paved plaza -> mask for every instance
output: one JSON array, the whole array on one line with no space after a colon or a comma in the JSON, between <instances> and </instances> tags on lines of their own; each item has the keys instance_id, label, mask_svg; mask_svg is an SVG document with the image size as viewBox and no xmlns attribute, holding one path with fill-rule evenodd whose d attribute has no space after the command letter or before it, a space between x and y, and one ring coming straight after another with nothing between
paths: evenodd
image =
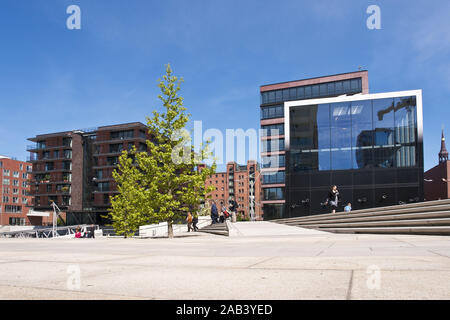
<instances>
[{"instance_id":1,"label":"paved plaza","mask_svg":"<svg viewBox=\"0 0 450 320\"><path fill-rule=\"evenodd\" d=\"M86 239L0 239L0 299L221 299L435 299L450 299L450 237L399 235L356 235L334 234L265 222L241 222L234 224L230 237L198 233L179 234L175 239L132 239L110 238Z\"/></svg>"}]
</instances>

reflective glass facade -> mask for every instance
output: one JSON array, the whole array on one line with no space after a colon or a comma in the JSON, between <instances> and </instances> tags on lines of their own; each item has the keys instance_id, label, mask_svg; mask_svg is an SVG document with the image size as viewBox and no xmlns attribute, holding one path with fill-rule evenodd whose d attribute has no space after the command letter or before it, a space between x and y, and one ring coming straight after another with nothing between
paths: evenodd
<instances>
[{"instance_id":1,"label":"reflective glass facade","mask_svg":"<svg viewBox=\"0 0 450 320\"><path fill-rule=\"evenodd\" d=\"M261 142L261 168L271 170L270 174L262 172L263 203L264 219L268 220L283 217L290 212L281 201L287 201L288 189L284 186L273 188L272 184L285 185L288 173L286 149L284 135L287 134L284 123L278 123L291 115L285 113L284 103L290 101L335 97L342 95L353 95L363 92L363 79L368 76L363 73L356 73L350 76L345 74L334 78L323 77L321 81L315 84L309 80L304 81L305 85L289 83L280 84L282 86L294 86L288 88L264 89L261 93L261 107L260 111L261 127L261 136L265 138ZM322 170L331 170L330 141L326 142L326 136L320 136L321 151L317 153L321 158L320 165ZM301 133L295 138L298 146L306 146L311 144L310 137L301 134L310 130L310 122L306 122L295 130ZM298 166L307 165L308 160L312 166L313 154L305 151ZM301 118L302 111L306 115L309 111L305 109L298 113ZM331 125L328 120L326 130L330 131ZM329 148L328 154L321 150ZM329 117L329 109L325 116ZM303 153L303 148L297 150ZM277 124L269 124L273 121ZM273 170L278 168L278 172Z\"/></svg>"},{"instance_id":2,"label":"reflective glass facade","mask_svg":"<svg viewBox=\"0 0 450 320\"><path fill-rule=\"evenodd\" d=\"M351 202L353 209L358 209L419 201L423 201L423 148L418 129L418 114L416 96L400 96L395 98L372 99L310 105L292 106L289 110L289 123L290 147L286 155L286 209L285 216L298 216L330 212L329 208L322 206L331 185L336 184L341 194L340 208Z\"/></svg>"}]
</instances>

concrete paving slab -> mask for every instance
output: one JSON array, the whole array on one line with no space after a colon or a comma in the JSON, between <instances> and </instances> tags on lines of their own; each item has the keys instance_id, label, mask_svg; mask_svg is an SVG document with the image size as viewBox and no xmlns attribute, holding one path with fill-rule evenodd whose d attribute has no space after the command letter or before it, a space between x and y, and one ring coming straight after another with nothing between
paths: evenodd
<instances>
[{"instance_id":1,"label":"concrete paving slab","mask_svg":"<svg viewBox=\"0 0 450 320\"><path fill-rule=\"evenodd\" d=\"M302 228L290 226L264 221L259 221L255 222L241 222L231 223L232 227L237 230L237 236L256 236L293 235L321 235L328 234L327 232L319 231L311 229Z\"/></svg>"},{"instance_id":2,"label":"concrete paving slab","mask_svg":"<svg viewBox=\"0 0 450 320\"><path fill-rule=\"evenodd\" d=\"M272 229L268 228L271 224L253 224L237 223L242 230L242 236L231 238L206 234L172 239L122 239L118 238L86 239L0 239L0 299L133 299L137 298L154 299L381 299L450 299L449 288L450 258L444 254L450 246L450 237L377 235L353 235L305 232L300 228L283 234L277 225ZM81 290L69 290L67 286L68 275L67 268L70 264L80 266ZM368 267L377 267L381 275L381 290L375 291L367 288ZM262 226L259 232L254 226Z\"/></svg>"},{"instance_id":3,"label":"concrete paving slab","mask_svg":"<svg viewBox=\"0 0 450 320\"><path fill-rule=\"evenodd\" d=\"M425 270L401 271L385 271L381 270L379 283L370 277L375 275L362 271L355 271L353 276L352 287L350 298L359 300L372 299L406 300L415 299L425 300L426 299L435 299L446 300L450 299L450 271L429 271Z\"/></svg>"}]
</instances>

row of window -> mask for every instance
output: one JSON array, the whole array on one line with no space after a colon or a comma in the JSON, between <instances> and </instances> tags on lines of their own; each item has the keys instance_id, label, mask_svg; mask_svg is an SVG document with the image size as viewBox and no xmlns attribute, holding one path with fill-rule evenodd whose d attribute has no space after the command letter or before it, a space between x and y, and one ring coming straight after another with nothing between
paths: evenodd
<instances>
[{"instance_id":1,"label":"row of window","mask_svg":"<svg viewBox=\"0 0 450 320\"><path fill-rule=\"evenodd\" d=\"M5 205L5 213L21 213L22 211L22 206L12 205Z\"/></svg>"},{"instance_id":2,"label":"row of window","mask_svg":"<svg viewBox=\"0 0 450 320\"><path fill-rule=\"evenodd\" d=\"M72 173L62 173L62 175L54 175L56 174L51 175L47 173L48 174L36 174L34 177L37 183L38 182L42 183L57 182L61 181L66 182L71 182ZM52 177L53 175L53 179Z\"/></svg>"},{"instance_id":3,"label":"row of window","mask_svg":"<svg viewBox=\"0 0 450 320\"><path fill-rule=\"evenodd\" d=\"M3 187L3 189L2 193L5 194L9 194L10 192L10 188L8 187ZM19 189L15 188L12 189L12 194L19 194ZM22 195L26 196L27 194L27 190L23 189L22 190Z\"/></svg>"},{"instance_id":4,"label":"row of window","mask_svg":"<svg viewBox=\"0 0 450 320\"><path fill-rule=\"evenodd\" d=\"M62 137L62 146L65 147L72 147L72 138L68 137L64 137L63 139ZM46 141L38 141L36 144L35 149L43 149L47 148L47 146ZM59 145L55 145L55 147L57 146ZM50 145L49 147L51 147Z\"/></svg>"},{"instance_id":5,"label":"row of window","mask_svg":"<svg viewBox=\"0 0 450 320\"><path fill-rule=\"evenodd\" d=\"M38 160L53 159L58 159L62 158L67 159L71 159L72 157L72 150L63 150L63 152L60 152L60 150L56 150L52 151L53 155L54 156L52 156L50 151L45 151L43 152L41 158Z\"/></svg>"},{"instance_id":6,"label":"row of window","mask_svg":"<svg viewBox=\"0 0 450 320\"><path fill-rule=\"evenodd\" d=\"M3 178L2 184L5 185L10 185L11 181L9 180L11 179ZM16 186L16 187L20 186L20 181L18 180L12 180L12 186ZM22 187L25 188L27 187L27 182L25 181L22 182Z\"/></svg>"},{"instance_id":7,"label":"row of window","mask_svg":"<svg viewBox=\"0 0 450 320\"><path fill-rule=\"evenodd\" d=\"M48 196L46 206L51 206L52 202L56 203L59 206L70 206L71 204L71 197L69 196L62 196L62 201L58 201L58 197L56 196ZM34 204L37 208L38 207L43 205L40 196L36 196L34 202Z\"/></svg>"},{"instance_id":8,"label":"row of window","mask_svg":"<svg viewBox=\"0 0 450 320\"><path fill-rule=\"evenodd\" d=\"M11 170L3 169L3 175L9 177L11 172L9 171ZM18 178L20 177L20 173L17 171L13 171L13 176L14 178ZM22 179L28 179L28 174L26 173L22 173Z\"/></svg>"},{"instance_id":9,"label":"row of window","mask_svg":"<svg viewBox=\"0 0 450 320\"><path fill-rule=\"evenodd\" d=\"M284 106L282 105L274 105L276 106L271 106L261 107L261 119L281 118L284 117Z\"/></svg>"},{"instance_id":10,"label":"row of window","mask_svg":"<svg viewBox=\"0 0 450 320\"><path fill-rule=\"evenodd\" d=\"M25 218L20 218L10 217L9 220L9 225L14 226L25 226Z\"/></svg>"},{"instance_id":11,"label":"row of window","mask_svg":"<svg viewBox=\"0 0 450 320\"><path fill-rule=\"evenodd\" d=\"M294 100L298 100L314 98L356 93L362 92L362 82L361 78L355 79L332 82L322 84L303 86L293 88L276 90L264 92L261 93L261 104L274 103Z\"/></svg>"},{"instance_id":12,"label":"row of window","mask_svg":"<svg viewBox=\"0 0 450 320\"><path fill-rule=\"evenodd\" d=\"M262 175L263 180L263 184L278 184L285 183L285 173L284 171L280 171L274 172L276 171L272 172L263 172Z\"/></svg>"},{"instance_id":13,"label":"row of window","mask_svg":"<svg viewBox=\"0 0 450 320\"><path fill-rule=\"evenodd\" d=\"M285 149L285 140L283 139L271 139L269 140L262 140L261 145L261 152L271 152L284 151Z\"/></svg>"},{"instance_id":14,"label":"row of window","mask_svg":"<svg viewBox=\"0 0 450 320\"><path fill-rule=\"evenodd\" d=\"M272 168L285 167L285 155L276 155L274 156L268 156L262 157L262 168Z\"/></svg>"},{"instance_id":15,"label":"row of window","mask_svg":"<svg viewBox=\"0 0 450 320\"><path fill-rule=\"evenodd\" d=\"M284 188L264 188L263 191L264 200L283 200L284 198Z\"/></svg>"},{"instance_id":16,"label":"row of window","mask_svg":"<svg viewBox=\"0 0 450 320\"><path fill-rule=\"evenodd\" d=\"M14 203L18 204L20 200L20 198L18 197L11 197L12 203ZM3 203L9 203L10 201L10 197L8 196L3 196L2 201L3 199ZM23 204L27 204L28 203L28 199L26 198L22 198L22 202Z\"/></svg>"},{"instance_id":17,"label":"row of window","mask_svg":"<svg viewBox=\"0 0 450 320\"><path fill-rule=\"evenodd\" d=\"M58 169L55 164L54 162L47 162L43 165L45 166L37 166L35 167L35 171L51 171L56 170ZM62 161L59 169L66 170L72 170L72 162L70 161Z\"/></svg>"},{"instance_id":18,"label":"row of window","mask_svg":"<svg viewBox=\"0 0 450 320\"><path fill-rule=\"evenodd\" d=\"M265 125L261 126L261 136L265 137L266 136L273 136L284 135L284 124L275 124L273 125Z\"/></svg>"}]
</instances>

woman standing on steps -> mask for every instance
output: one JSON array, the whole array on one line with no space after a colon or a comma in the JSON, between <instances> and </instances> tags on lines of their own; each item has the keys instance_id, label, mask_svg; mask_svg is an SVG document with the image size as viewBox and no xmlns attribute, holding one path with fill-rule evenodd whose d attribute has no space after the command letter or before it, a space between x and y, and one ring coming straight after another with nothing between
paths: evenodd
<instances>
[{"instance_id":1,"label":"woman standing on steps","mask_svg":"<svg viewBox=\"0 0 450 320\"><path fill-rule=\"evenodd\" d=\"M333 185L328 193L327 204L330 204L332 209L332 213L336 213L336 210L338 206L339 198L338 200L339 193L336 185Z\"/></svg>"}]
</instances>

